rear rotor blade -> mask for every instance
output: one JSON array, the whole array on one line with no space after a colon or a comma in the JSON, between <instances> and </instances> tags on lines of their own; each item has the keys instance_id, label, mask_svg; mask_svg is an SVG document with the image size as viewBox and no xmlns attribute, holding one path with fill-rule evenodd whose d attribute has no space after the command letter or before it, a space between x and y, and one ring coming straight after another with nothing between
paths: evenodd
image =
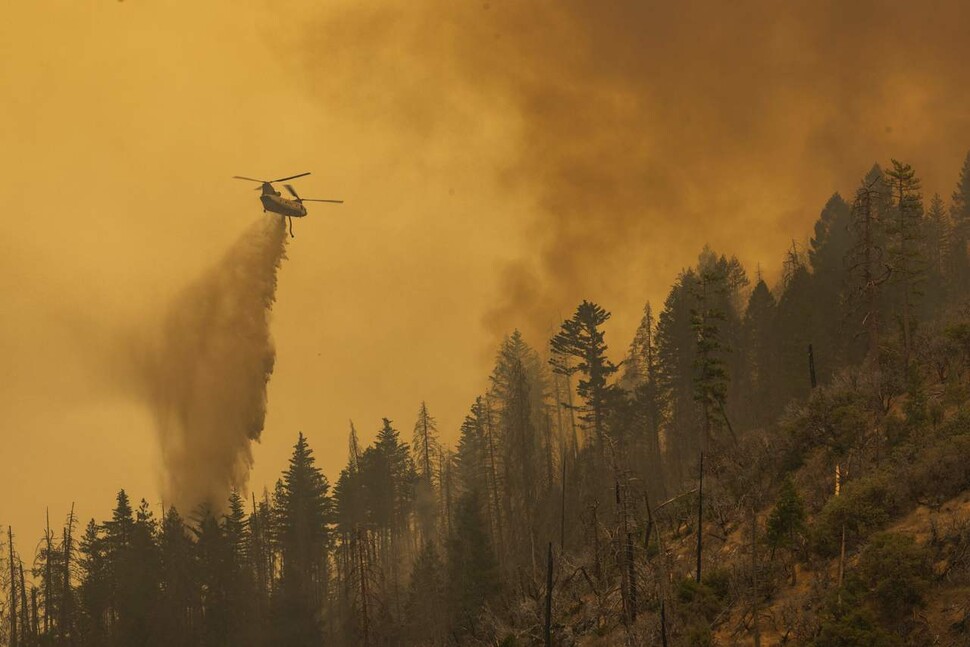
<instances>
[{"instance_id":1,"label":"rear rotor blade","mask_svg":"<svg viewBox=\"0 0 970 647\"><path fill-rule=\"evenodd\" d=\"M330 203L343 204L345 201L341 200L319 199L300 199L304 202L308 201L321 202Z\"/></svg>"},{"instance_id":2,"label":"rear rotor blade","mask_svg":"<svg viewBox=\"0 0 970 647\"><path fill-rule=\"evenodd\" d=\"M284 186L293 196L297 201L301 200L299 196L293 187L289 184L285 184Z\"/></svg>"},{"instance_id":3,"label":"rear rotor blade","mask_svg":"<svg viewBox=\"0 0 970 647\"><path fill-rule=\"evenodd\" d=\"M303 173L278 179L270 181L274 183L298 178L306 176L312 174L309 172Z\"/></svg>"},{"instance_id":4,"label":"rear rotor blade","mask_svg":"<svg viewBox=\"0 0 970 647\"><path fill-rule=\"evenodd\" d=\"M266 183L266 181L242 176L233 176L233 179L238 179L256 182L261 183Z\"/></svg>"}]
</instances>

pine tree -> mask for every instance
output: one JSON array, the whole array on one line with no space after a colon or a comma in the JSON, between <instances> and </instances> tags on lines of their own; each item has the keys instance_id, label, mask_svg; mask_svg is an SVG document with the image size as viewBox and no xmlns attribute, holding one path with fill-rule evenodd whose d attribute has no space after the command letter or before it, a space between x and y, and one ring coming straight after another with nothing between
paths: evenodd
<instances>
[{"instance_id":1,"label":"pine tree","mask_svg":"<svg viewBox=\"0 0 970 647\"><path fill-rule=\"evenodd\" d=\"M638 383L649 381L651 366L654 362L655 344L653 339L655 323L650 302L648 301L645 306L640 322L635 332L628 351L627 356L622 365L623 369L621 383L624 388L631 389Z\"/></svg>"},{"instance_id":2,"label":"pine tree","mask_svg":"<svg viewBox=\"0 0 970 647\"><path fill-rule=\"evenodd\" d=\"M951 213L952 229L948 247L949 255L948 264L950 281L956 295L965 294L970 291L970 152L968 152L960 172L959 180L952 196Z\"/></svg>"},{"instance_id":3,"label":"pine tree","mask_svg":"<svg viewBox=\"0 0 970 647\"><path fill-rule=\"evenodd\" d=\"M913 347L914 310L925 276L923 212L920 182L911 166L892 159L892 169L886 172L886 179L889 189L889 205L891 212L887 229L890 239L888 260L893 283L897 288L901 311L902 337L906 360L911 356Z\"/></svg>"},{"instance_id":4,"label":"pine tree","mask_svg":"<svg viewBox=\"0 0 970 647\"><path fill-rule=\"evenodd\" d=\"M33 578L41 580L39 608L43 610L43 635L48 639L66 639L69 632L69 622L65 620L70 604L65 602L70 595L69 586L65 588L65 545L63 541L58 546L55 533L51 530L48 513L44 536L36 556L32 570Z\"/></svg>"},{"instance_id":5,"label":"pine tree","mask_svg":"<svg viewBox=\"0 0 970 647\"><path fill-rule=\"evenodd\" d=\"M437 496L436 491L440 483L440 468L437 464L441 449L439 441L436 421L429 412L426 403L422 402L419 409L411 446L418 479L415 485L415 496L418 520L425 540L432 538L435 533L437 505Z\"/></svg>"},{"instance_id":6,"label":"pine tree","mask_svg":"<svg viewBox=\"0 0 970 647\"><path fill-rule=\"evenodd\" d=\"M714 255L702 253L698 268L698 279L694 286L694 306L691 310L691 327L695 337L696 351L694 366L694 398L701 404L704 426L700 446L702 451L713 436L714 432L722 427L722 421L727 422L726 402L728 392L729 376L724 355L729 350L724 341L724 328L727 321L728 276L726 264L718 262Z\"/></svg>"},{"instance_id":7,"label":"pine tree","mask_svg":"<svg viewBox=\"0 0 970 647\"><path fill-rule=\"evenodd\" d=\"M175 507L170 507L164 516L159 537L159 554L160 572L158 612L157 616L159 643L163 645L189 645L195 642L194 628L201 616L201 603L196 566L195 548L181 517Z\"/></svg>"},{"instance_id":8,"label":"pine tree","mask_svg":"<svg viewBox=\"0 0 970 647\"><path fill-rule=\"evenodd\" d=\"M229 637L230 614L229 591L230 582L229 573L230 550L225 533L211 507L204 503L196 510L194 528L196 561L200 588L202 615L201 637L203 644L227 644Z\"/></svg>"},{"instance_id":9,"label":"pine tree","mask_svg":"<svg viewBox=\"0 0 970 647\"><path fill-rule=\"evenodd\" d=\"M776 307L774 324L770 341L772 354L777 365L772 380L776 398L771 411L771 417L778 416L792 400L806 397L812 387L807 362L807 349L810 344L814 345L813 332L816 314L811 275L797 254L790 253L787 262L789 277ZM826 355L823 349L819 355Z\"/></svg>"},{"instance_id":10,"label":"pine tree","mask_svg":"<svg viewBox=\"0 0 970 647\"><path fill-rule=\"evenodd\" d=\"M470 414L466 416L461 425L457 447L456 461L457 481L462 492L475 491L484 496L487 491L487 467L485 458L484 435L483 425L477 414L477 408L473 406Z\"/></svg>"},{"instance_id":11,"label":"pine tree","mask_svg":"<svg viewBox=\"0 0 970 647\"><path fill-rule=\"evenodd\" d=\"M491 400L497 408L497 422L499 428L503 514L507 522L509 546L506 555L514 558L518 567L530 562L540 496L548 486L548 475L546 471L547 446L539 434L537 420L542 414L542 402L533 397L534 392L542 388L538 375L539 360L535 353L524 341L519 332L515 332L503 341L491 378Z\"/></svg>"},{"instance_id":12,"label":"pine tree","mask_svg":"<svg viewBox=\"0 0 970 647\"><path fill-rule=\"evenodd\" d=\"M863 180L856 193L852 208L852 224L853 244L847 256L850 287L846 300L855 304L856 319L865 332L867 341L866 358L870 363L878 363L879 359L882 310L882 285L889 277L890 269L885 262L884 228L885 204L888 192L881 169L876 164Z\"/></svg>"},{"instance_id":13,"label":"pine tree","mask_svg":"<svg viewBox=\"0 0 970 647\"><path fill-rule=\"evenodd\" d=\"M435 457L440 448L436 419L429 413L426 403L422 401L418 413L417 420L415 424L411 447L414 454L414 461L419 478L431 486L435 484L438 479L434 469Z\"/></svg>"},{"instance_id":14,"label":"pine tree","mask_svg":"<svg viewBox=\"0 0 970 647\"><path fill-rule=\"evenodd\" d=\"M776 504L769 515L766 529L767 540L772 552L772 558L777 548L785 548L793 552L798 538L805 531L805 515L804 504L799 496L792 478L788 476L783 482ZM793 562L791 568L793 586L796 579L796 569Z\"/></svg>"},{"instance_id":15,"label":"pine tree","mask_svg":"<svg viewBox=\"0 0 970 647\"><path fill-rule=\"evenodd\" d=\"M478 622L478 615L483 605L499 591L499 583L497 566L480 511L481 507L476 492L470 492L463 495L458 503L455 521L455 530L448 543L448 581L447 588L450 614L453 628L459 635L475 633Z\"/></svg>"},{"instance_id":16,"label":"pine tree","mask_svg":"<svg viewBox=\"0 0 970 647\"><path fill-rule=\"evenodd\" d=\"M583 301L577 308L572 318L563 322L560 330L551 341L551 348L554 355L563 358L571 358L577 361L575 369L583 375L577 385L577 392L584 401L581 418L589 427L593 435L594 448L599 452L604 451L606 423L612 398L615 391L609 380L618 369L606 356L607 347L601 326L610 318L611 314L595 303ZM554 370L563 371L564 361L553 362Z\"/></svg>"},{"instance_id":17,"label":"pine tree","mask_svg":"<svg viewBox=\"0 0 970 647\"><path fill-rule=\"evenodd\" d=\"M401 614L403 603L402 575L410 546L408 529L415 502L415 490L418 478L408 444L401 441L399 434L389 419L384 418L373 447L368 449L364 456L370 456L365 483L371 505L382 511L381 520L384 531L381 541L384 575L388 583L386 612L379 625L375 624L375 633L388 634L396 631L394 624Z\"/></svg>"},{"instance_id":18,"label":"pine tree","mask_svg":"<svg viewBox=\"0 0 970 647\"><path fill-rule=\"evenodd\" d=\"M264 644L268 639L268 613L270 606L271 592L275 583L275 575L273 543L272 539L275 534L272 511L267 491L264 489L263 497L258 503L254 493L251 499L252 508L249 520L249 553L255 590L254 600L257 628L256 644Z\"/></svg>"},{"instance_id":19,"label":"pine tree","mask_svg":"<svg viewBox=\"0 0 970 647\"><path fill-rule=\"evenodd\" d=\"M104 533L92 518L87 525L79 546L79 564L83 574L79 590L80 634L84 636L83 645L98 646L107 644L112 614L112 591L111 571L107 558L108 548Z\"/></svg>"},{"instance_id":20,"label":"pine tree","mask_svg":"<svg viewBox=\"0 0 970 647\"><path fill-rule=\"evenodd\" d=\"M930 201L929 207L923 220L923 235L927 275L923 313L923 317L928 320L938 319L947 300L948 294L948 273L947 262L950 237L950 221L943 201L939 194L934 194Z\"/></svg>"},{"instance_id":21,"label":"pine tree","mask_svg":"<svg viewBox=\"0 0 970 647\"><path fill-rule=\"evenodd\" d=\"M667 448L668 467L680 478L687 477L687 468L693 461L697 448L695 440L703 422L700 410L694 398L694 366L697 354L697 348L691 313L697 276L692 268L681 272L668 295L658 321L657 334L657 355L659 366L659 397L666 411L665 437Z\"/></svg>"},{"instance_id":22,"label":"pine tree","mask_svg":"<svg viewBox=\"0 0 970 647\"><path fill-rule=\"evenodd\" d=\"M815 353L818 379L823 383L828 381L844 363L847 355L851 356L852 338L844 333L848 314L843 297L846 286L846 261L853 244L851 233L852 219L852 208L837 192L828 200L815 225L814 234L809 244L808 255L811 271L811 299L813 314L813 328L810 335Z\"/></svg>"},{"instance_id":23,"label":"pine tree","mask_svg":"<svg viewBox=\"0 0 970 647\"><path fill-rule=\"evenodd\" d=\"M374 447L385 459L391 488L387 492L391 497L391 525L397 530L403 528L414 501L414 488L418 478L416 469L410 454L409 445L401 441L399 433L388 418L382 418L382 427L377 436Z\"/></svg>"},{"instance_id":24,"label":"pine tree","mask_svg":"<svg viewBox=\"0 0 970 647\"><path fill-rule=\"evenodd\" d=\"M315 459L305 437L300 432L287 468L283 475L276 532L282 556L282 569L280 585L280 598L276 607L277 640L285 644L318 644L322 637L319 615L327 595L329 581L328 556L330 545L330 525L333 513L327 480L315 465Z\"/></svg>"},{"instance_id":25,"label":"pine tree","mask_svg":"<svg viewBox=\"0 0 970 647\"><path fill-rule=\"evenodd\" d=\"M122 644L154 645L158 586L160 576L156 541L157 535L157 524L146 502L143 498L135 512L128 548L121 553L116 572L119 584L119 634Z\"/></svg>"},{"instance_id":26,"label":"pine tree","mask_svg":"<svg viewBox=\"0 0 970 647\"><path fill-rule=\"evenodd\" d=\"M350 429L348 441L349 455L349 467L354 470L358 470L360 461L361 453L358 436L352 419L350 422Z\"/></svg>"},{"instance_id":27,"label":"pine tree","mask_svg":"<svg viewBox=\"0 0 970 647\"><path fill-rule=\"evenodd\" d=\"M256 630L253 622L256 611L255 600L257 592L252 565L254 565L250 551L251 543L250 536L251 528L244 509L245 503L237 491L233 490L230 494L227 511L222 518L222 533L225 540L225 566L228 643L234 645L252 644Z\"/></svg>"},{"instance_id":28,"label":"pine tree","mask_svg":"<svg viewBox=\"0 0 970 647\"><path fill-rule=\"evenodd\" d=\"M663 479L661 471L660 436L665 413L661 395L659 363L655 338L656 323L654 319L651 304L647 301L641 321L636 331L624 364L623 382L631 394L631 412L633 416L633 441L635 456L634 464L647 472L642 475L656 496L663 491Z\"/></svg>"},{"instance_id":29,"label":"pine tree","mask_svg":"<svg viewBox=\"0 0 970 647\"><path fill-rule=\"evenodd\" d=\"M441 613L448 603L444 582L444 567L433 542L427 541L419 553L413 567L405 611L409 642L413 644L434 646L446 644L447 632L447 616Z\"/></svg>"},{"instance_id":30,"label":"pine tree","mask_svg":"<svg viewBox=\"0 0 970 647\"><path fill-rule=\"evenodd\" d=\"M469 413L462 423L454 463L456 489L459 496L469 493L474 493L481 507L482 518L485 519L490 540L493 546L501 546L503 536L501 502L496 483L498 474L492 459L495 454L492 440L489 436L485 418L484 399L479 397L472 406Z\"/></svg>"},{"instance_id":31,"label":"pine tree","mask_svg":"<svg viewBox=\"0 0 970 647\"><path fill-rule=\"evenodd\" d=\"M135 638L140 628L141 619L138 615L140 610L131 595L135 593L138 576L134 568L132 548L135 532L135 523L134 514L128 497L124 490L120 490L116 498L116 505L113 511L111 520L104 523L104 551L109 601L109 606L107 627L111 642L115 644L126 644L130 640Z\"/></svg>"},{"instance_id":32,"label":"pine tree","mask_svg":"<svg viewBox=\"0 0 970 647\"><path fill-rule=\"evenodd\" d=\"M743 323L741 347L740 351L744 362L744 368L738 377L741 382L740 391L749 404L743 421L753 428L765 428L773 419L778 396L777 391L778 365L772 342L776 319L777 302L764 281L759 279L750 296Z\"/></svg>"}]
</instances>

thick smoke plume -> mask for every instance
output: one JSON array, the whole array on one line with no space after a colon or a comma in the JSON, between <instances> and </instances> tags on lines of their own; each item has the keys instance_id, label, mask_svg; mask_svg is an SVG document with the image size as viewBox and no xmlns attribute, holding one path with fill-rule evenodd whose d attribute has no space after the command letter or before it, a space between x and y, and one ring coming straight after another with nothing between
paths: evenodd
<instances>
[{"instance_id":1,"label":"thick smoke plume","mask_svg":"<svg viewBox=\"0 0 970 647\"><path fill-rule=\"evenodd\" d=\"M285 254L285 230L278 218L261 220L246 232L214 267L180 294L165 313L156 332L142 343L136 364L137 376L156 421L165 472L164 494L167 501L186 511L203 502L222 507L230 488L245 487L252 462L251 443L260 439L266 411L266 388L274 367L275 351L269 328L269 317L276 293L277 271Z\"/></svg>"},{"instance_id":2,"label":"thick smoke plume","mask_svg":"<svg viewBox=\"0 0 970 647\"><path fill-rule=\"evenodd\" d=\"M965 27L970 21L970 5L962 0L941 0L930 7L903 0L850 2L745 0L737 3L654 0L434 0L422 3L346 3L342 12L323 10L297 49L318 92L327 93L328 106L346 106L354 117L415 135L404 142L409 155L420 157L436 145L458 149L498 113L513 125L495 147L511 146L512 156L498 175L534 198L531 221L524 227L529 249L501 271L499 299L484 321L493 332L504 333L514 326L540 331L584 297L596 298L615 311L639 312L645 296L661 297L679 269L693 262L706 242L753 265L777 266L792 237L802 238L833 190L851 191L872 163L894 157L912 163L926 182L923 189L949 194L970 140L970 65ZM502 209L500 198L484 209ZM337 61L324 70L320 60ZM483 176L497 171L482 165Z\"/></svg>"}]
</instances>

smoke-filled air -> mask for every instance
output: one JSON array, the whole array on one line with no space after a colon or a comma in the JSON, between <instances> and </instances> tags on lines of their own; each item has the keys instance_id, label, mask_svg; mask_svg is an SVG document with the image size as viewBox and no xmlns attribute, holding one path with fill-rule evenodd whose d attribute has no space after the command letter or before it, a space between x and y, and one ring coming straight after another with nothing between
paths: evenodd
<instances>
[{"instance_id":1,"label":"smoke-filled air","mask_svg":"<svg viewBox=\"0 0 970 647\"><path fill-rule=\"evenodd\" d=\"M274 368L275 350L270 331L270 313L276 297L277 272L285 255L286 230L279 219L264 219L248 228L217 263L178 294L156 319L133 337L131 352L136 393L145 400L155 420L164 469L163 500L183 510L194 510L200 503L222 508L231 489L245 491L253 461L251 443L258 442L265 424L267 385Z\"/></svg>"},{"instance_id":2,"label":"smoke-filled air","mask_svg":"<svg viewBox=\"0 0 970 647\"><path fill-rule=\"evenodd\" d=\"M205 0L23 0L5 4L0 33L0 647L969 647L970 630L970 2L894 0Z\"/></svg>"}]
</instances>

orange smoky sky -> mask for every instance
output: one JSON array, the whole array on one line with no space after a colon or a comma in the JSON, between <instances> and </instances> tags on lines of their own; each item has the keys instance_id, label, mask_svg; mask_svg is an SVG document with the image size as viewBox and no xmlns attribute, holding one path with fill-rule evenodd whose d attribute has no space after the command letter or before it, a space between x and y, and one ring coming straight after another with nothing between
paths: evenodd
<instances>
[{"instance_id":1,"label":"orange smoky sky","mask_svg":"<svg viewBox=\"0 0 970 647\"><path fill-rule=\"evenodd\" d=\"M118 487L158 505L164 481L152 414L126 387L114 366L119 340L158 321L183 288L207 272L262 213L251 186L230 176L277 177L311 170L298 184L303 196L346 199L344 206L313 205L287 248L271 322L276 351L265 425L249 484L259 491L277 477L299 430L306 433L331 481L345 462L349 418L368 441L386 415L409 437L419 402L425 400L451 440L467 407L486 384L489 354L500 335L519 326L537 346L579 299L592 298L614 312L608 338L615 353L625 348L645 300L660 302L674 277L707 244L772 272L792 239L803 240L829 194L850 191L872 163L895 157L915 165L927 192L949 193L970 143L970 43L964 36L970 10L965 2L693 2L522 0L390 2L86 0L10 2L0 29L0 186L5 217L0 220L0 349L5 377L0 392L0 523L11 523L27 542L40 535L46 505L56 519L76 499L82 516L105 515Z\"/></svg>"}]
</instances>

